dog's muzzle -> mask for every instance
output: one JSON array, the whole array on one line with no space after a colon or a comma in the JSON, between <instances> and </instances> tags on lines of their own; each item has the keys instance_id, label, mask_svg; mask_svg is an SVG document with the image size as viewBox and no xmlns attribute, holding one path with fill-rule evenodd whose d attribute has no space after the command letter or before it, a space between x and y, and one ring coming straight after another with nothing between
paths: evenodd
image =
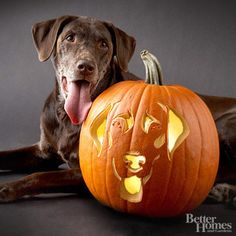
<instances>
[{"instance_id":1,"label":"dog's muzzle","mask_svg":"<svg viewBox=\"0 0 236 236\"><path fill-rule=\"evenodd\" d=\"M144 163L145 165L146 160L145 156L140 155L139 153L131 152L129 153L127 153L124 157L124 162L126 163L126 167L129 168L127 169L133 173L136 173L142 170L143 168Z\"/></svg>"}]
</instances>

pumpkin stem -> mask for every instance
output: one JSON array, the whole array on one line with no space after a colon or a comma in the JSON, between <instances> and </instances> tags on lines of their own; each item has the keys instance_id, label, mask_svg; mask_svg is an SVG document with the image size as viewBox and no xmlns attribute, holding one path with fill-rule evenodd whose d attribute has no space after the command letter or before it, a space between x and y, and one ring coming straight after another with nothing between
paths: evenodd
<instances>
[{"instance_id":1,"label":"pumpkin stem","mask_svg":"<svg viewBox=\"0 0 236 236\"><path fill-rule=\"evenodd\" d=\"M146 83L151 84L156 84L163 85L163 79L162 70L159 62L155 56L147 51L148 50L144 50L140 52L141 59L142 59L145 66L146 74L145 84Z\"/></svg>"}]
</instances>

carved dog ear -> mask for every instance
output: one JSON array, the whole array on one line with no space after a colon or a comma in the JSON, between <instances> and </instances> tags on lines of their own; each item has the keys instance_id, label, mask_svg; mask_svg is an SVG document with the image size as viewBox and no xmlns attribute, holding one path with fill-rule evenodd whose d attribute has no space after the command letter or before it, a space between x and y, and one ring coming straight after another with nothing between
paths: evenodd
<instances>
[{"instance_id":1,"label":"carved dog ear","mask_svg":"<svg viewBox=\"0 0 236 236\"><path fill-rule=\"evenodd\" d=\"M106 124L108 115L112 108L112 105L110 104L96 116L90 126L90 134L93 139L93 140L98 152L98 156L100 156L105 135L106 128Z\"/></svg>"},{"instance_id":2,"label":"carved dog ear","mask_svg":"<svg viewBox=\"0 0 236 236\"><path fill-rule=\"evenodd\" d=\"M169 160L172 160L173 158L174 151L178 148L187 137L188 136L190 131L188 126L184 118L175 111L175 110L168 108L168 115L167 134L167 142L168 156Z\"/></svg>"},{"instance_id":3,"label":"carved dog ear","mask_svg":"<svg viewBox=\"0 0 236 236\"><path fill-rule=\"evenodd\" d=\"M111 24L106 22L104 22L104 23L111 33L114 46L115 50L114 51L114 55L116 56L118 65L119 65L120 69L121 69L126 72L128 71L128 64L133 54L135 49L136 43L135 39L131 36L127 35L125 32Z\"/></svg>"},{"instance_id":4,"label":"carved dog ear","mask_svg":"<svg viewBox=\"0 0 236 236\"><path fill-rule=\"evenodd\" d=\"M73 16L63 16L58 18L50 20L37 23L32 27L32 32L33 38L38 54L39 60L42 61L46 61L51 55L53 51L57 38L62 27L63 27L70 22L78 18L79 17Z\"/></svg>"}]
</instances>

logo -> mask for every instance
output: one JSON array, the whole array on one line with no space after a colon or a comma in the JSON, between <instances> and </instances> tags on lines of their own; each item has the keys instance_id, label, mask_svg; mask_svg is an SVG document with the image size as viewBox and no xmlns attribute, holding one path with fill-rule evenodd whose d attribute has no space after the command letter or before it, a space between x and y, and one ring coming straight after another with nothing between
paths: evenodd
<instances>
[{"instance_id":1,"label":"logo","mask_svg":"<svg viewBox=\"0 0 236 236\"><path fill-rule=\"evenodd\" d=\"M226 233L231 233L232 231L232 223L226 222L219 222L217 221L217 217L205 216L195 216L192 214L188 213L187 215L186 213L186 223L189 224L195 224L196 228L195 227L197 233L210 233L214 232L219 233L223 232Z\"/></svg>"}]
</instances>

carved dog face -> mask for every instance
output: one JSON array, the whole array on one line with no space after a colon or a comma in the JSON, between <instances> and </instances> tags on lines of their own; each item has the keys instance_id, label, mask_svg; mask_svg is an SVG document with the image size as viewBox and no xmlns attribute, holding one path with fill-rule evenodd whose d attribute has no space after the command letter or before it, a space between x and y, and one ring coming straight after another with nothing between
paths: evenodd
<instances>
[{"instance_id":1,"label":"carved dog face","mask_svg":"<svg viewBox=\"0 0 236 236\"><path fill-rule=\"evenodd\" d=\"M163 156L167 157L172 162L174 152L179 146L185 140L189 133L189 128L184 118L174 110L162 104L157 102L151 106L151 109L146 108L146 112L142 114L138 110L135 112L126 108L122 109L118 103L108 105L103 111L99 113L90 126L90 132L97 150L97 157L102 158L109 153L113 153L111 158L113 173L120 182L120 197L130 202L140 202L142 199L145 185L151 178L156 164L159 158Z\"/></svg>"}]
</instances>

